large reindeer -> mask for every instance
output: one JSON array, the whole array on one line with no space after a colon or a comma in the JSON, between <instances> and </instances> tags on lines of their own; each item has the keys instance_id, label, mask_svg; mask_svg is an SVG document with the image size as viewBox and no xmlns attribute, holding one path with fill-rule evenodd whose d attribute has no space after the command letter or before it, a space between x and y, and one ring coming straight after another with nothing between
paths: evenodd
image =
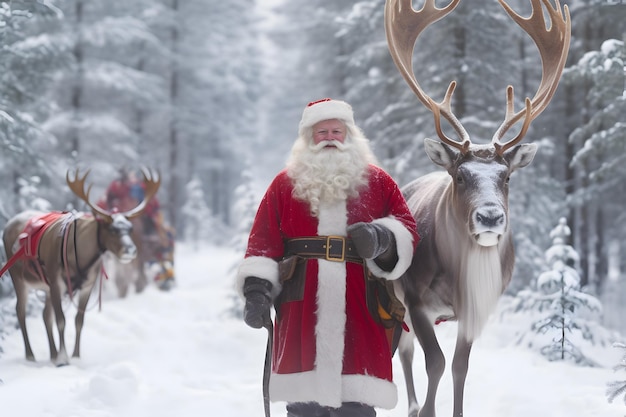
<instances>
[{"instance_id":1,"label":"large reindeer","mask_svg":"<svg viewBox=\"0 0 626 417\"><path fill-rule=\"evenodd\" d=\"M42 290L45 294L43 317L48 338L51 360L58 366L67 365L69 361L64 340L65 322L62 301L66 293L72 298L78 294L77 313L75 319L76 334L73 357L80 357L80 338L89 297L102 267L102 255L108 250L123 262L131 262L137 255L137 248L131 238L132 226L129 219L139 216L160 185L160 179L144 175L147 186L145 199L136 207L124 213L111 213L90 202L89 194L92 186L85 189L85 183L89 170L81 177L77 169L72 180L67 172L66 179L71 191L87 204L92 213L80 213L26 211L17 215L8 222L4 230L3 239L8 261L4 268L9 267L17 298L16 307L18 320L24 340L26 360L35 361L26 328L26 308L29 289ZM53 322L55 318L59 337L59 346L57 350L53 333Z\"/></svg>"},{"instance_id":2,"label":"large reindeer","mask_svg":"<svg viewBox=\"0 0 626 417\"><path fill-rule=\"evenodd\" d=\"M456 82L451 82L442 102L438 103L428 96L417 82L413 72L412 55L416 39L429 25L449 14L461 0L452 0L446 7L438 8L433 0L426 0L422 9L415 11L410 0L387 0L385 10L385 25L388 44L393 60L406 81L422 103L434 113L435 129L441 141L425 139L425 148L430 160L448 171L426 175L406 185L403 192L418 224L421 239L409 270L395 285L406 304L413 330L424 352L429 385L421 411L416 398L412 373L413 337L407 332L402 337L399 352L407 387L410 416L434 417L436 391L445 367L445 359L435 334L434 323L443 320L458 320L458 332L452 367L454 398L453 417L462 417L464 388L472 343L479 335L511 278L514 264L514 251L508 213L508 182L512 171L530 164L537 150L536 144L519 144L534 119L546 108L557 87L568 53L571 24L567 5L562 13L558 0L555 8L546 0L532 0L532 15L526 19L514 12L503 0L498 0L510 17L531 37L538 48L542 62L542 78L535 97L525 99L525 108L515 113L513 87L507 87L505 119L494 135L490 145L473 144L467 132L453 113L450 105ZM441 115L447 120L459 137L459 141L448 138L441 127ZM508 141L503 141L505 134L521 119L522 124L518 134ZM548 11L550 27L546 24L542 4Z\"/></svg>"}]
</instances>

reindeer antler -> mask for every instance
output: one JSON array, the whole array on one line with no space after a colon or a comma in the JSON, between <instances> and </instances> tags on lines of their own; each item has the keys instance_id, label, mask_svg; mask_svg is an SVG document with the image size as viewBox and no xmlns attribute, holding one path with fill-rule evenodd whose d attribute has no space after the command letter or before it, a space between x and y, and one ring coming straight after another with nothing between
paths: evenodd
<instances>
[{"instance_id":1,"label":"reindeer antler","mask_svg":"<svg viewBox=\"0 0 626 417\"><path fill-rule=\"evenodd\" d=\"M70 180L69 174L69 170L67 171L66 176L66 181L72 192L82 200L90 207L93 212L98 214L102 217L107 221L112 222L111 213L95 205L90 202L89 195L92 187L92 183L85 191L85 183L86 179L90 172L89 168L81 178L79 172L78 167L75 171L73 180Z\"/></svg>"},{"instance_id":2,"label":"reindeer antler","mask_svg":"<svg viewBox=\"0 0 626 417\"><path fill-rule=\"evenodd\" d=\"M437 103L425 93L417 81L413 71L412 58L414 46L419 35L431 24L441 19L451 12L459 4L460 0L452 0L445 8L437 8L434 0L426 0L421 10L417 11L413 9L411 0L387 0L384 15L385 27L389 49L397 68L416 95L425 106L432 111L435 119L435 125L438 135L443 142L460 150L465 153L471 143L467 132L452 112L450 103L456 84L453 80L449 86L442 102ZM454 141L446 136L441 128L441 114L450 123L460 137L461 142Z\"/></svg>"},{"instance_id":3,"label":"reindeer antler","mask_svg":"<svg viewBox=\"0 0 626 417\"><path fill-rule=\"evenodd\" d=\"M505 119L494 135L492 141L500 155L520 141L524 136L531 122L545 109L555 93L567 58L571 36L571 22L568 5L564 5L564 14L561 10L559 0L555 0L555 7L552 6L549 0L530 0L532 5L532 12L530 17L524 18L511 9L511 7L502 0L498 0L508 14L533 40L539 51L542 63L542 78L537 91L533 99L525 98L525 108L514 114L514 95L512 86L507 87L507 107ZM517 136L508 142L502 143L501 140L506 132L524 116L524 121L521 129ZM541 3L546 7L551 25L547 28Z\"/></svg>"},{"instance_id":4,"label":"reindeer antler","mask_svg":"<svg viewBox=\"0 0 626 417\"><path fill-rule=\"evenodd\" d=\"M70 181L69 170L66 174L66 182L75 195L76 195L88 205L94 213L96 213L108 221L113 222L111 213L90 202L89 195L92 187L91 183L85 191L85 181L91 170L87 170L81 178L78 167L74 174L74 179ZM145 167L141 167L145 186L144 199L134 208L121 214L129 219L139 216L142 214L147 204L157 192L160 186L161 181L160 174Z\"/></svg>"},{"instance_id":5,"label":"reindeer antler","mask_svg":"<svg viewBox=\"0 0 626 417\"><path fill-rule=\"evenodd\" d=\"M130 219L141 215L149 202L157 192L159 188L161 183L161 179L160 175L158 171L154 172L149 169L145 167L141 167L145 188L144 198L137 207L136 207L121 214Z\"/></svg>"},{"instance_id":6,"label":"reindeer antler","mask_svg":"<svg viewBox=\"0 0 626 417\"><path fill-rule=\"evenodd\" d=\"M527 20L517 14L502 0L498 0L513 20L526 32L530 35L539 50L542 61L542 79L538 90L533 99L527 99L524 110L514 113L514 95L512 86L507 87L507 102L505 119L492 138L492 142L500 155L520 141L525 134L532 120L538 116L547 106L555 92L567 57L571 33L571 24L568 7L564 6L565 18L562 14L559 1L555 0L557 7L552 7L548 0L531 0L533 12ZM468 134L451 110L451 98L456 86L454 80L450 83L443 101L438 104L425 93L417 81L413 72L412 59L413 50L418 37L428 26L444 17L457 7L461 0L452 0L446 7L437 8L434 0L426 0L421 10L415 11L412 6L412 0L387 0L385 8L385 26L389 50L400 73L423 104L432 111L435 119L435 125L439 138L445 143L458 149L465 154L469 148L471 142ZM440 118L442 114L460 136L461 142L453 141L442 132ZM515 138L505 143L501 142L502 137L521 117L525 117L522 128ZM540 1L546 6L551 22L551 28L547 30Z\"/></svg>"}]
</instances>

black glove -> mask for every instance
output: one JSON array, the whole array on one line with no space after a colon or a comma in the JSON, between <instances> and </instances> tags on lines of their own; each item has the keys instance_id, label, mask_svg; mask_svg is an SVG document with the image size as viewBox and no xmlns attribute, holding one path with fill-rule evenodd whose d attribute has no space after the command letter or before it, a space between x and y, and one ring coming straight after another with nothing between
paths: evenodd
<instances>
[{"instance_id":1,"label":"black glove","mask_svg":"<svg viewBox=\"0 0 626 417\"><path fill-rule=\"evenodd\" d=\"M256 277L247 277L244 282L243 291L246 301L244 309L244 320L247 325L253 328L261 328L266 323L270 321L270 309L272 304L271 295L271 291L273 286L270 281Z\"/></svg>"},{"instance_id":2,"label":"black glove","mask_svg":"<svg viewBox=\"0 0 626 417\"><path fill-rule=\"evenodd\" d=\"M365 259L371 259L376 258L390 249L394 240L392 232L387 228L376 223L359 222L348 226L347 231L352 239L358 255Z\"/></svg>"}]
</instances>

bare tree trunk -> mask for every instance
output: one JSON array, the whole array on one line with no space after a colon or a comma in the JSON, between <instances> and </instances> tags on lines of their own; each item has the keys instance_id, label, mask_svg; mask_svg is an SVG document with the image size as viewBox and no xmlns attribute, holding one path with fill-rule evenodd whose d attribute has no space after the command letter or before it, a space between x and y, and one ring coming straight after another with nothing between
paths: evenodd
<instances>
[{"instance_id":1,"label":"bare tree trunk","mask_svg":"<svg viewBox=\"0 0 626 417\"><path fill-rule=\"evenodd\" d=\"M530 86L528 84L528 79L529 79L527 71L527 65L521 65L520 78L521 91L532 91ZM525 63L527 58L526 56L525 41L525 37L518 37L518 49L519 53L518 62Z\"/></svg>"},{"instance_id":2,"label":"bare tree trunk","mask_svg":"<svg viewBox=\"0 0 626 417\"><path fill-rule=\"evenodd\" d=\"M13 213L17 213L21 211L23 207L20 207L20 187L19 180L21 176L18 170L14 169L12 177L13 185ZM8 220L8 216L6 220Z\"/></svg>"},{"instance_id":3,"label":"bare tree trunk","mask_svg":"<svg viewBox=\"0 0 626 417\"><path fill-rule=\"evenodd\" d=\"M605 211L602 206L598 206L596 213L596 219L595 223L596 229L596 239L594 249L595 257L596 294L601 295L604 289L608 274L608 251L604 248L608 248L609 243L606 239L604 219Z\"/></svg>"},{"instance_id":4,"label":"bare tree trunk","mask_svg":"<svg viewBox=\"0 0 626 417\"><path fill-rule=\"evenodd\" d=\"M591 284L590 280L589 271L590 266L589 261L591 232L592 228L590 224L592 216L590 214L590 208L587 203L583 203L580 210L580 235L578 252L580 256L581 279L580 281L581 287ZM582 169L580 189L585 190L588 186L588 181L586 173L588 172L588 163L585 162Z\"/></svg>"},{"instance_id":5,"label":"bare tree trunk","mask_svg":"<svg viewBox=\"0 0 626 417\"><path fill-rule=\"evenodd\" d=\"M576 188L576 176L575 171L569 162L573 159L576 145L570 142L566 136L563 141L565 144L565 156L564 160L565 164L565 176L564 180L565 184L565 193L566 197L570 197L574 195ZM574 114L575 116L577 110L576 101L576 90L574 85L565 85L565 116L571 119L575 119ZM567 216L568 222L571 226L571 242L575 247L578 240L579 233L577 226L576 208L570 205L569 212Z\"/></svg>"},{"instance_id":6,"label":"bare tree trunk","mask_svg":"<svg viewBox=\"0 0 626 417\"><path fill-rule=\"evenodd\" d=\"M144 125L145 119L145 115L143 111L140 106L136 106L134 112L134 129L138 136L138 140L136 148L138 155L144 155L148 149L145 149L145 139L143 136ZM136 67L139 72L143 72L145 68L145 59L142 53L140 55L137 62Z\"/></svg>"},{"instance_id":7,"label":"bare tree trunk","mask_svg":"<svg viewBox=\"0 0 626 417\"><path fill-rule=\"evenodd\" d=\"M455 94L454 113L461 118L466 114L467 108L467 95L465 89L466 82L464 82L465 74L459 71L456 75L458 78L457 88L455 90ZM464 62L467 60L466 53L467 55L466 46L466 28L459 22L454 29L455 57L454 55L455 62Z\"/></svg>"},{"instance_id":8,"label":"bare tree trunk","mask_svg":"<svg viewBox=\"0 0 626 417\"><path fill-rule=\"evenodd\" d=\"M83 6L84 6L83 0L76 0L75 7L75 43L73 53L77 72L72 84L71 99L73 118L69 133L70 137L70 153L75 165L80 159L80 124L82 120L82 106L83 90L84 68L84 54L82 42ZM72 196L72 205L77 208L79 200L76 196Z\"/></svg>"},{"instance_id":9,"label":"bare tree trunk","mask_svg":"<svg viewBox=\"0 0 626 417\"><path fill-rule=\"evenodd\" d=\"M169 128L169 158L170 180L168 188L169 204L166 205L169 222L174 228L178 228L177 219L177 214L180 203L179 191L180 187L180 180L178 163L179 158L178 154L179 144L177 107L179 95L179 87L178 56L179 40L180 34L176 24L171 31L171 54L173 58L171 62L170 89L170 99L172 110ZM178 0L172 0L172 10L174 14L178 14L179 10L179 4Z\"/></svg>"}]
</instances>

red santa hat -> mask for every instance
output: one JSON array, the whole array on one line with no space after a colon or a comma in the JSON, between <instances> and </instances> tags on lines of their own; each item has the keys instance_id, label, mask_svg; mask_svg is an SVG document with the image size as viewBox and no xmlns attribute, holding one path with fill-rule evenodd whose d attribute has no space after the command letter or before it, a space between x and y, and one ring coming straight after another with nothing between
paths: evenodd
<instances>
[{"instance_id":1,"label":"red santa hat","mask_svg":"<svg viewBox=\"0 0 626 417\"><path fill-rule=\"evenodd\" d=\"M302 135L305 129L311 127L317 123L324 120L337 119L341 120L347 124L347 125L354 126L355 124L352 107L347 103L343 101L325 98L320 100L308 103L303 112L299 127L300 136Z\"/></svg>"}]
</instances>

